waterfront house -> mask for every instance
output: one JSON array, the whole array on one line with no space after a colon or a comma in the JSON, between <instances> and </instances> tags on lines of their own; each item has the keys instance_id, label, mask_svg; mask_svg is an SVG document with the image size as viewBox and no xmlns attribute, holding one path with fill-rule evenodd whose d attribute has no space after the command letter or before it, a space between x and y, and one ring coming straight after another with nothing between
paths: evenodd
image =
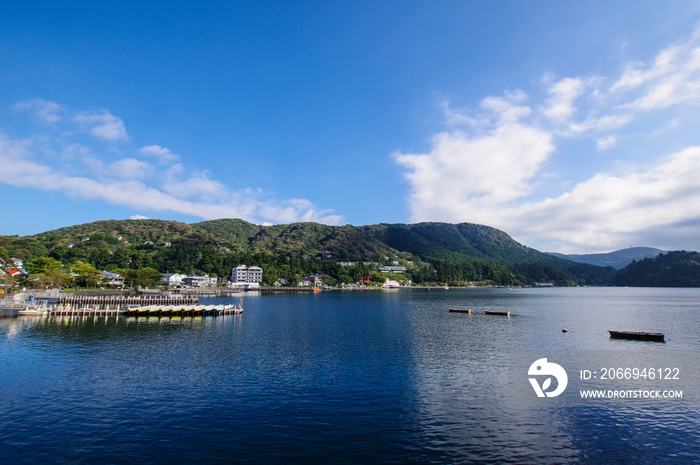
<instances>
[{"instance_id":1,"label":"waterfront house","mask_svg":"<svg viewBox=\"0 0 700 465\"><path fill-rule=\"evenodd\" d=\"M123 288L125 280L123 276L119 275L119 274L106 271L102 271L103 278L106 285L119 288Z\"/></svg>"},{"instance_id":2,"label":"waterfront house","mask_svg":"<svg viewBox=\"0 0 700 465\"><path fill-rule=\"evenodd\" d=\"M384 273L403 273L406 271L406 267L398 266L381 266L378 271Z\"/></svg>"},{"instance_id":3,"label":"waterfront house","mask_svg":"<svg viewBox=\"0 0 700 465\"><path fill-rule=\"evenodd\" d=\"M27 275L29 274L25 271L20 269L11 269L6 271L6 273L15 278L20 278L29 276Z\"/></svg>"},{"instance_id":4,"label":"waterfront house","mask_svg":"<svg viewBox=\"0 0 700 465\"><path fill-rule=\"evenodd\" d=\"M314 287L319 287L323 285L323 277L329 277L329 275L323 274L315 274L303 278L299 285L299 286Z\"/></svg>"},{"instance_id":5,"label":"waterfront house","mask_svg":"<svg viewBox=\"0 0 700 465\"><path fill-rule=\"evenodd\" d=\"M161 284L167 287L173 287L179 285L181 286L183 279L187 276L176 273L167 273L162 275Z\"/></svg>"},{"instance_id":6,"label":"waterfront house","mask_svg":"<svg viewBox=\"0 0 700 465\"><path fill-rule=\"evenodd\" d=\"M207 275L201 276L190 275L182 279L182 283L188 286L193 287L215 287L217 279L216 278L212 278Z\"/></svg>"}]
</instances>

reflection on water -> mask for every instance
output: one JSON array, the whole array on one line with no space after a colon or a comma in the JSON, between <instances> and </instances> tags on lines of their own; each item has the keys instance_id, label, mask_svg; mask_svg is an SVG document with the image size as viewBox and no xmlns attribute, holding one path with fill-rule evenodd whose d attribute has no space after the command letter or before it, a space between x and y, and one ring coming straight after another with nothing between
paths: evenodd
<instances>
[{"instance_id":1,"label":"reflection on water","mask_svg":"<svg viewBox=\"0 0 700 465\"><path fill-rule=\"evenodd\" d=\"M699 308L697 290L606 289L475 289L442 291L350 292L292 295L246 295L244 314L212 317L130 318L17 318L0 320L0 365L4 368L0 391L0 460L4 463L94 463L218 463L271 461L309 463L598 463L612 461L642 463L689 463L700 459L698 396L671 408L664 404L599 403L574 407L513 408L508 403L508 352L528 350L699 351L700 330L696 324ZM609 340L607 329L660 331L667 334L667 344ZM486 316L485 310L511 311L512 317ZM448 313L449 308L472 308L472 314Z\"/></svg>"}]
</instances>

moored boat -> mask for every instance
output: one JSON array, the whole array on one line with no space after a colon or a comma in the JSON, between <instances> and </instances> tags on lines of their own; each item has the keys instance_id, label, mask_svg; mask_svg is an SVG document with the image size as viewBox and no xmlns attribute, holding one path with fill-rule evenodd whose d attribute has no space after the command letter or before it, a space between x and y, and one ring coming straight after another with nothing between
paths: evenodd
<instances>
[{"instance_id":1,"label":"moored boat","mask_svg":"<svg viewBox=\"0 0 700 465\"><path fill-rule=\"evenodd\" d=\"M665 335L662 333L634 332L628 331L617 331L609 330L610 338L623 339L641 340L646 341L665 342Z\"/></svg>"},{"instance_id":2,"label":"moored boat","mask_svg":"<svg viewBox=\"0 0 700 465\"><path fill-rule=\"evenodd\" d=\"M511 313L509 312L495 311L484 311L485 315L490 315L507 316L511 316Z\"/></svg>"},{"instance_id":3,"label":"moored boat","mask_svg":"<svg viewBox=\"0 0 700 465\"><path fill-rule=\"evenodd\" d=\"M18 310L17 314L24 316L42 316L48 314L48 307L32 306L27 305L24 309Z\"/></svg>"},{"instance_id":4,"label":"moored boat","mask_svg":"<svg viewBox=\"0 0 700 465\"><path fill-rule=\"evenodd\" d=\"M28 303L21 309L16 312L22 316L41 316L49 314L50 309L48 306L46 301L35 301L32 296Z\"/></svg>"},{"instance_id":5,"label":"moored boat","mask_svg":"<svg viewBox=\"0 0 700 465\"><path fill-rule=\"evenodd\" d=\"M454 308L450 308L449 307L448 312L457 313L464 313L471 314L471 309L462 309Z\"/></svg>"}]
</instances>

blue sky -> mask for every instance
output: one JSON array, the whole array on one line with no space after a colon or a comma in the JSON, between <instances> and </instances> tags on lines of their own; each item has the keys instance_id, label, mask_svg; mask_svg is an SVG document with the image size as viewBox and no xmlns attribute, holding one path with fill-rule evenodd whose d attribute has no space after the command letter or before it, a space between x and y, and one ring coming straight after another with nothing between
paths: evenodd
<instances>
[{"instance_id":1,"label":"blue sky","mask_svg":"<svg viewBox=\"0 0 700 465\"><path fill-rule=\"evenodd\" d=\"M156 218L190 222L231 217L268 224L315 221L329 224L438 221L486 224L504 230L520 242L540 250L576 253L609 251L632 246L700 250L700 5L691 1L499 1L427 1L52 2L28 1L4 5L0 21L0 194L5 198L0 234L26 235L101 219Z\"/></svg>"}]
</instances>

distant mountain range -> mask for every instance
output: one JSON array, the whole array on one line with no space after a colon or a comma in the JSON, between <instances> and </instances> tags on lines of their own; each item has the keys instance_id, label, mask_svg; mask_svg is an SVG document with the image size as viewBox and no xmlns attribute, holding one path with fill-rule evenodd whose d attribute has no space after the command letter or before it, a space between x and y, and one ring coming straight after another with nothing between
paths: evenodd
<instances>
[{"instance_id":1,"label":"distant mountain range","mask_svg":"<svg viewBox=\"0 0 700 465\"><path fill-rule=\"evenodd\" d=\"M647 247L633 247L608 253L586 254L570 254L548 253L551 255L567 260L579 263L583 263L606 267L609 266L619 270L624 268L633 261L637 261L657 256L665 251L659 249Z\"/></svg>"}]
</instances>

